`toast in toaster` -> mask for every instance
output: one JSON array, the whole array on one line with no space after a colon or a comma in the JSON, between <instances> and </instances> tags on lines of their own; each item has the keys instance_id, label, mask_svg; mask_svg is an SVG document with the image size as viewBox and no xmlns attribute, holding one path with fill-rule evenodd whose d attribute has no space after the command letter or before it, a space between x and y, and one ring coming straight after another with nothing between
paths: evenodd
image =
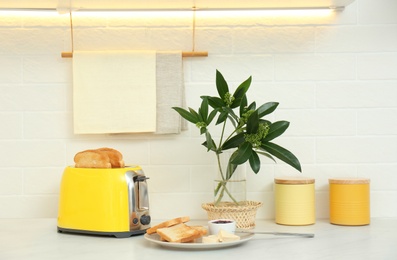
<instances>
[{"instance_id":1,"label":"toast in toaster","mask_svg":"<svg viewBox=\"0 0 397 260\"><path fill-rule=\"evenodd\" d=\"M96 150L104 152L108 155L111 165L112 168L122 168L125 166L122 154L118 151L114 149L105 147L104 148L100 148Z\"/></svg>"},{"instance_id":2,"label":"toast in toaster","mask_svg":"<svg viewBox=\"0 0 397 260\"><path fill-rule=\"evenodd\" d=\"M125 166L122 154L118 151L114 149L105 147L103 148L86 150L80 152L75 155L74 160L76 168L122 168Z\"/></svg>"},{"instance_id":3,"label":"toast in toaster","mask_svg":"<svg viewBox=\"0 0 397 260\"><path fill-rule=\"evenodd\" d=\"M112 168L108 154L105 152L94 150L87 150L77 153L74 157L75 167L78 168Z\"/></svg>"}]
</instances>

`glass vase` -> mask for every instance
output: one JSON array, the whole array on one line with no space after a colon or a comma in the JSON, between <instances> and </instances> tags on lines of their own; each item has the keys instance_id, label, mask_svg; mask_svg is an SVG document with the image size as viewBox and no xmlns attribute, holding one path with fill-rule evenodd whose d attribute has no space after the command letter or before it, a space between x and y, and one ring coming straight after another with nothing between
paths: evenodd
<instances>
[{"instance_id":1,"label":"glass vase","mask_svg":"<svg viewBox=\"0 0 397 260\"><path fill-rule=\"evenodd\" d=\"M217 155L217 172L216 177L214 181L214 205L217 206L228 204L240 205L242 202L246 201L246 164L238 165L234 165L230 163L233 152L224 152Z\"/></svg>"}]
</instances>

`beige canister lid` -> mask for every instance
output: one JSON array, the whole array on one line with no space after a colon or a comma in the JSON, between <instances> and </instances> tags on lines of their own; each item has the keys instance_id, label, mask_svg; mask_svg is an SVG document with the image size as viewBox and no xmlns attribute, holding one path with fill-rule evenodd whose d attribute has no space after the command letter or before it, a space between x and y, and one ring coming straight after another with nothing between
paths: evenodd
<instances>
[{"instance_id":1,"label":"beige canister lid","mask_svg":"<svg viewBox=\"0 0 397 260\"><path fill-rule=\"evenodd\" d=\"M295 177L287 177L275 178L274 180L276 184L291 184L289 185L298 184L311 184L315 183L315 179L314 178L310 178L306 177L297 176Z\"/></svg>"},{"instance_id":2,"label":"beige canister lid","mask_svg":"<svg viewBox=\"0 0 397 260\"><path fill-rule=\"evenodd\" d=\"M329 184L368 184L370 183L370 179L364 178L332 178L334 179L329 179Z\"/></svg>"}]
</instances>

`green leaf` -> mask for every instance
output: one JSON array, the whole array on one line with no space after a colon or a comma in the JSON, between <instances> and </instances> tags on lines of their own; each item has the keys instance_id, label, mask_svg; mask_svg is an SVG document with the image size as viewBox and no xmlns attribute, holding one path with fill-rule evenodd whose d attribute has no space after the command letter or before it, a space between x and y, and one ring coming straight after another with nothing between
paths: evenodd
<instances>
[{"instance_id":1,"label":"green leaf","mask_svg":"<svg viewBox=\"0 0 397 260\"><path fill-rule=\"evenodd\" d=\"M203 119L204 122L207 121L208 113L208 100L207 98L203 98L199 111L199 113Z\"/></svg>"},{"instance_id":2,"label":"green leaf","mask_svg":"<svg viewBox=\"0 0 397 260\"><path fill-rule=\"evenodd\" d=\"M228 115L228 117L234 128L235 130L237 127L238 122L236 122L236 119L230 115Z\"/></svg>"},{"instance_id":3,"label":"green leaf","mask_svg":"<svg viewBox=\"0 0 397 260\"><path fill-rule=\"evenodd\" d=\"M267 157L276 163L278 162L268 153L267 153L260 151L256 151L257 153L266 157Z\"/></svg>"},{"instance_id":4,"label":"green leaf","mask_svg":"<svg viewBox=\"0 0 397 260\"><path fill-rule=\"evenodd\" d=\"M213 110L209 115L206 122L207 126L211 124L211 123L218 111L217 110Z\"/></svg>"},{"instance_id":5,"label":"green leaf","mask_svg":"<svg viewBox=\"0 0 397 260\"><path fill-rule=\"evenodd\" d=\"M286 149L276 144L270 142L266 142L261 145L261 148L268 152L274 156L288 164L294 168L301 172L301 166L299 161L296 156Z\"/></svg>"},{"instance_id":6,"label":"green leaf","mask_svg":"<svg viewBox=\"0 0 397 260\"><path fill-rule=\"evenodd\" d=\"M264 141L269 141L274 139L279 136L283 134L289 126L289 122L287 121L278 121L269 125L269 129L268 133L263 140Z\"/></svg>"},{"instance_id":7,"label":"green leaf","mask_svg":"<svg viewBox=\"0 0 397 260\"><path fill-rule=\"evenodd\" d=\"M230 107L224 107L221 109L227 113L227 119L228 117L234 128L236 128L237 127L239 118L238 117Z\"/></svg>"},{"instance_id":8,"label":"green leaf","mask_svg":"<svg viewBox=\"0 0 397 260\"><path fill-rule=\"evenodd\" d=\"M213 108L216 109L222 108L222 107L226 106L226 105L224 101L218 97L202 96L200 97L203 98L207 98L208 100L209 105Z\"/></svg>"},{"instance_id":9,"label":"green leaf","mask_svg":"<svg viewBox=\"0 0 397 260\"><path fill-rule=\"evenodd\" d=\"M232 109L228 107L224 107L223 109L228 112L228 117L234 126L236 127L236 123L238 123L239 118L237 116L233 110L234 109Z\"/></svg>"},{"instance_id":10,"label":"green leaf","mask_svg":"<svg viewBox=\"0 0 397 260\"><path fill-rule=\"evenodd\" d=\"M257 133L259 126L259 121L258 112L255 110L249 117L247 121L247 128L246 130L248 134L250 134Z\"/></svg>"},{"instance_id":11,"label":"green leaf","mask_svg":"<svg viewBox=\"0 0 397 260\"><path fill-rule=\"evenodd\" d=\"M226 93L229 92L228 84L227 83L222 74L217 70L216 71L216 85L219 96L222 99L222 101L225 96Z\"/></svg>"},{"instance_id":12,"label":"green leaf","mask_svg":"<svg viewBox=\"0 0 397 260\"><path fill-rule=\"evenodd\" d=\"M189 107L190 108L188 108L191 114L197 118L198 122L202 122L204 121L200 114L198 113L193 109Z\"/></svg>"},{"instance_id":13,"label":"green leaf","mask_svg":"<svg viewBox=\"0 0 397 260\"><path fill-rule=\"evenodd\" d=\"M235 98L231 106L231 108L235 108L240 106L242 100L249 88L251 84L252 79L251 75L248 79L241 83L234 93L233 96Z\"/></svg>"},{"instance_id":14,"label":"green leaf","mask_svg":"<svg viewBox=\"0 0 397 260\"><path fill-rule=\"evenodd\" d=\"M228 112L224 110L224 111L221 112L216 123L217 125L223 122L227 119L228 116Z\"/></svg>"},{"instance_id":15,"label":"green leaf","mask_svg":"<svg viewBox=\"0 0 397 260\"><path fill-rule=\"evenodd\" d=\"M259 157L255 151L253 151L250 158L249 159L249 163L251 167L251 169L255 172L253 173L258 173L260 169L260 161Z\"/></svg>"},{"instance_id":16,"label":"green leaf","mask_svg":"<svg viewBox=\"0 0 397 260\"><path fill-rule=\"evenodd\" d=\"M236 156L232 161L232 163L237 164L241 164L247 161L250 157L253 151L252 150L252 146L250 143L246 142L245 142L238 148Z\"/></svg>"},{"instance_id":17,"label":"green leaf","mask_svg":"<svg viewBox=\"0 0 397 260\"><path fill-rule=\"evenodd\" d=\"M232 162L236 155L236 152L234 152L229 159L226 171L226 180L229 180L232 176L238 166L237 164L233 164Z\"/></svg>"},{"instance_id":18,"label":"green leaf","mask_svg":"<svg viewBox=\"0 0 397 260\"><path fill-rule=\"evenodd\" d=\"M206 147L208 150L206 151L212 150L210 151L217 152L216 144L215 143L213 139L209 142L210 144L209 146L206 140L204 143L203 141L202 145Z\"/></svg>"},{"instance_id":19,"label":"green leaf","mask_svg":"<svg viewBox=\"0 0 397 260\"><path fill-rule=\"evenodd\" d=\"M224 142L221 148L223 149L221 150L226 150L240 146L244 141L245 143L244 133L240 133L236 135Z\"/></svg>"},{"instance_id":20,"label":"green leaf","mask_svg":"<svg viewBox=\"0 0 397 260\"><path fill-rule=\"evenodd\" d=\"M255 110L256 108L256 102L252 102L247 108L247 110Z\"/></svg>"},{"instance_id":21,"label":"green leaf","mask_svg":"<svg viewBox=\"0 0 397 260\"><path fill-rule=\"evenodd\" d=\"M195 124L200 121L199 120L197 116L193 115L188 111L182 108L178 107L171 107L180 114L183 118L192 123Z\"/></svg>"},{"instance_id":22,"label":"green leaf","mask_svg":"<svg viewBox=\"0 0 397 260\"><path fill-rule=\"evenodd\" d=\"M208 151L209 151L213 149L216 149L215 145L214 147L214 142L209 132L207 131L205 132L206 136L207 150Z\"/></svg>"},{"instance_id":23,"label":"green leaf","mask_svg":"<svg viewBox=\"0 0 397 260\"><path fill-rule=\"evenodd\" d=\"M269 102L262 105L257 109L258 111L259 118L263 118L262 117L271 113L276 109L279 104L280 103L274 102Z\"/></svg>"},{"instance_id":24,"label":"green leaf","mask_svg":"<svg viewBox=\"0 0 397 260\"><path fill-rule=\"evenodd\" d=\"M240 106L239 113L240 117L246 112L247 102L248 102L247 99L246 95L244 95L240 104Z\"/></svg>"}]
</instances>

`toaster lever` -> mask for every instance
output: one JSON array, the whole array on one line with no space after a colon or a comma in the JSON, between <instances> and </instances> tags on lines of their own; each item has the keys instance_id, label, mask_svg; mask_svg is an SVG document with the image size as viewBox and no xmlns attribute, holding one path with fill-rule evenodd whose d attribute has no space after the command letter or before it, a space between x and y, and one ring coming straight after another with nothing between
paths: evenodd
<instances>
[{"instance_id":1,"label":"toaster lever","mask_svg":"<svg viewBox=\"0 0 397 260\"><path fill-rule=\"evenodd\" d=\"M136 179L136 181L141 182L147 180L145 179L149 179L149 177L143 176L137 176Z\"/></svg>"}]
</instances>

